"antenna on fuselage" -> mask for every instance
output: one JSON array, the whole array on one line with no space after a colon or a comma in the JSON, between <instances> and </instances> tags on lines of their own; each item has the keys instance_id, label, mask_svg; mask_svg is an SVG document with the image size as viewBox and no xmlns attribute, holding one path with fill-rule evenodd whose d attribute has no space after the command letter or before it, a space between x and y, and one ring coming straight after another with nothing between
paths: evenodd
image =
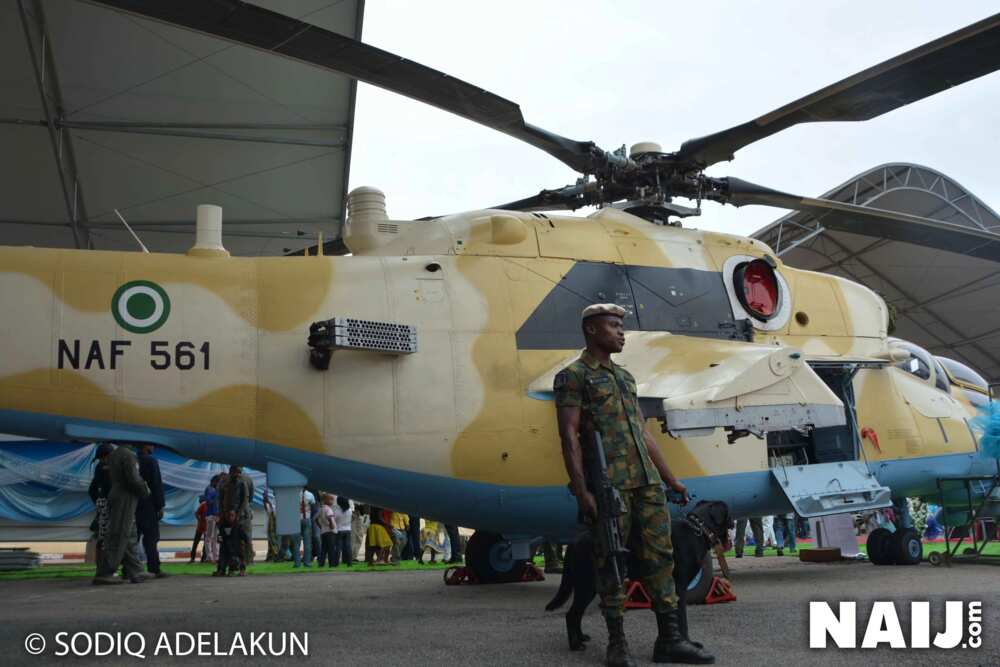
<instances>
[{"instance_id":1,"label":"antenna on fuselage","mask_svg":"<svg viewBox=\"0 0 1000 667\"><path fill-rule=\"evenodd\" d=\"M129 225L125 219L117 209L113 209L115 213L128 231L132 236L138 244L144 253L149 253L148 249L137 235Z\"/></svg>"}]
</instances>

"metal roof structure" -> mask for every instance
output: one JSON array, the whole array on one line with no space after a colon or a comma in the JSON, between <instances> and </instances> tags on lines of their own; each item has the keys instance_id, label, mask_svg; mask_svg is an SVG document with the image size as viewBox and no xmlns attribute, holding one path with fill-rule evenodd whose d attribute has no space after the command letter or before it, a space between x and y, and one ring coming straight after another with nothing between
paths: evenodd
<instances>
[{"instance_id":1,"label":"metal roof structure","mask_svg":"<svg viewBox=\"0 0 1000 667\"><path fill-rule=\"evenodd\" d=\"M234 255L277 255L314 245L321 232L327 241L339 239L344 213L357 82L304 64L163 23L139 18L78 0L12 0L0 4L0 143L7 149L0 165L0 244L137 250L137 245L116 215L116 208L152 251L185 252L193 243L196 205L217 204L224 208L224 244ZM359 40L361 36L364 0L254 0L256 4Z\"/></svg>"},{"instance_id":2,"label":"metal roof structure","mask_svg":"<svg viewBox=\"0 0 1000 667\"><path fill-rule=\"evenodd\" d=\"M1000 380L1000 308L996 308L1000 284L1000 215L954 180L930 168L914 164L897 163L878 166L855 177L821 196L828 199L920 216L923 222L860 223L836 211L820 214L794 212L755 232L752 236L770 245L787 265L834 274L862 283L880 294L895 311L896 336L912 341L934 354L959 359L993 381Z\"/></svg>"}]
</instances>

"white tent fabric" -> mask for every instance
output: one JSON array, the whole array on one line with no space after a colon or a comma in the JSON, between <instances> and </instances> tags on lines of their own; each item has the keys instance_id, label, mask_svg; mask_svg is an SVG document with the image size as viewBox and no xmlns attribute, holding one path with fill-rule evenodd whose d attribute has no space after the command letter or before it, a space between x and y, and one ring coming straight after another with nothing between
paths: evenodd
<instances>
[{"instance_id":1,"label":"white tent fabric","mask_svg":"<svg viewBox=\"0 0 1000 667\"><path fill-rule=\"evenodd\" d=\"M0 244L75 247L73 220L84 243L98 249L137 250L136 244L114 213L117 208L153 252L184 252L193 245L195 208L202 203L224 207L224 243L234 255L278 255L315 244L321 231L327 242L340 237L351 146L356 82L285 58L75 0L21 0L0 3L0 142L5 148L0 177L5 186L0 203ZM255 4L360 39L363 0L255 0Z\"/></svg>"}]
</instances>

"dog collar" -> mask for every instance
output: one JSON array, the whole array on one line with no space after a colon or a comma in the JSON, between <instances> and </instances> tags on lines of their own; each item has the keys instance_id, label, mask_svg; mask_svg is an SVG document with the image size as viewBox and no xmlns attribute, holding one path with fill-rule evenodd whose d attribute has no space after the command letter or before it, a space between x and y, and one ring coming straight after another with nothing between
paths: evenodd
<instances>
[{"instance_id":1,"label":"dog collar","mask_svg":"<svg viewBox=\"0 0 1000 667\"><path fill-rule=\"evenodd\" d=\"M696 534L707 540L710 547L720 543L720 539L715 534L698 516L693 513L689 513L686 518L686 519Z\"/></svg>"}]
</instances>

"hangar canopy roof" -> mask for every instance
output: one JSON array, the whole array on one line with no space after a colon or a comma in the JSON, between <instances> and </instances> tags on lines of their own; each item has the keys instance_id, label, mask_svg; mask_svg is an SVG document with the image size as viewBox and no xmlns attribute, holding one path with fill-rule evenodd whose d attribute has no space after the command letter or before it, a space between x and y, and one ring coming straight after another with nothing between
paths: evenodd
<instances>
[{"instance_id":1,"label":"hangar canopy roof","mask_svg":"<svg viewBox=\"0 0 1000 667\"><path fill-rule=\"evenodd\" d=\"M1000 215L952 179L932 169L918 165L899 163L876 167L823 194L824 198L917 215L927 219L927 224L887 223L878 225L864 224L838 213L819 215L802 212L790 213L752 235L767 244L790 266L839 275L863 284L879 293L896 311L895 335L921 345L933 354L960 360L994 381L1000 380L1000 309L996 306L1000 281Z\"/></svg>"},{"instance_id":2,"label":"hangar canopy roof","mask_svg":"<svg viewBox=\"0 0 1000 667\"><path fill-rule=\"evenodd\" d=\"M356 83L349 79L290 60L161 23L146 20L82 2L62 0L13 0L0 4L0 143L7 149L0 165L0 244L135 250L137 246L113 211L117 208L151 250L183 253L193 244L195 208L199 203L223 206L226 247L235 255L273 255L315 244L319 231L329 240L339 238L348 176ZM255 0L258 5L360 39L364 0Z\"/></svg>"}]
</instances>

